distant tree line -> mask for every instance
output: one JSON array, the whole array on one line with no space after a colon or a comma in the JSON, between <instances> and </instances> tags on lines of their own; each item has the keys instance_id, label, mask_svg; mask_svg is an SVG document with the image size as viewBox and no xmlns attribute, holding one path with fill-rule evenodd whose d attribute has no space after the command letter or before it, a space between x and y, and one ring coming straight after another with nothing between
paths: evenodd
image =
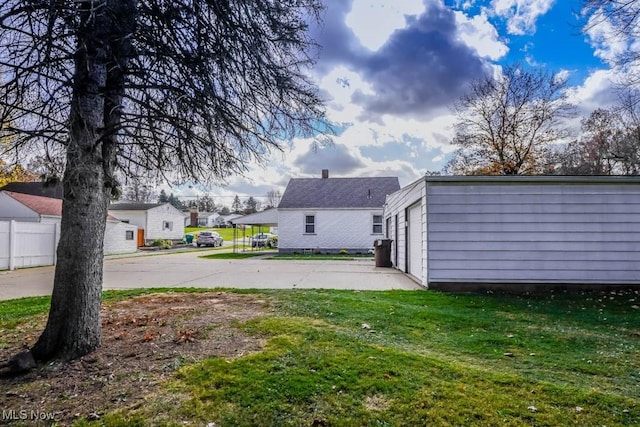
<instances>
[{"instance_id":1,"label":"distant tree line","mask_svg":"<svg viewBox=\"0 0 640 427\"><path fill-rule=\"evenodd\" d=\"M180 210L195 208L202 212L216 212L222 215L226 215L232 213L245 215L258 212L263 208L262 204L251 195L243 202L238 195L235 195L231 207L226 206L215 203L212 197L208 195L200 196L195 200L190 200L186 202L182 201L172 193L168 195L163 188L160 192L157 198L157 203L169 203ZM277 200L278 204L280 191L274 189L271 198L267 194L267 204L264 208L271 208L274 201L274 194L278 196ZM134 196L130 190L127 194L129 196ZM151 201L149 200L143 200L129 199L137 201Z\"/></svg>"}]
</instances>

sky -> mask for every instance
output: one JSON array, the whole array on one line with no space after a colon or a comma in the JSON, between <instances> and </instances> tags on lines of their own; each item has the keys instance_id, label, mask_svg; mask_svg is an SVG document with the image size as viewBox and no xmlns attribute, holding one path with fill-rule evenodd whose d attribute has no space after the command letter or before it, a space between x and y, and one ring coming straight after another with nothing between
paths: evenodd
<instances>
[{"instance_id":1,"label":"sky","mask_svg":"<svg viewBox=\"0 0 640 427\"><path fill-rule=\"evenodd\" d=\"M541 68L568 77L570 99L579 107L579 113L585 116L598 107L609 107L615 100L613 86L620 73L613 65L613 56L624 47L610 39L611 29L606 24L588 28L580 11L582 0L327 0L322 25L312 25L311 35L320 45L317 62L310 72L325 102L327 117L336 127L333 144L314 150L310 140L297 139L285 146L283 152L272 152L262 164L249 163L246 175L230 177L224 186L210 187L188 184L163 187L186 200L206 194L212 196L217 204L230 205L235 195L260 199L273 189L283 192L290 178L321 177L321 169L328 169L331 177L398 176L402 187L430 171L441 171L455 149L450 143L453 136L451 106L463 93L469 83L483 74L505 65L520 63Z\"/></svg>"}]
</instances>

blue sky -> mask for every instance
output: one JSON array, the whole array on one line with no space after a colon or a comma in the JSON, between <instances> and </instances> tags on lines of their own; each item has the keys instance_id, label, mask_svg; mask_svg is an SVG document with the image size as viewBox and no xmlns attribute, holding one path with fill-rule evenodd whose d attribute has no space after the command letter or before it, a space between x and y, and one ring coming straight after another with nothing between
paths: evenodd
<instances>
[{"instance_id":1,"label":"blue sky","mask_svg":"<svg viewBox=\"0 0 640 427\"><path fill-rule=\"evenodd\" d=\"M460 96L469 82L486 72L493 72L503 65L519 62L565 75L570 85L569 94L585 116L597 107L607 107L616 99L611 87L619 73L612 65L612 56L622 47L611 40L606 24L584 32L586 21L580 14L581 0L327 0L323 24L311 27L311 34L320 45L317 63L311 73L325 99L328 119L340 124L340 133L333 138L333 145L314 151L309 140L297 139L281 153L271 153L264 165L252 164L248 175L229 178L228 185L199 191L199 195L208 192L222 204L230 204L234 195L260 197L272 189L283 191L290 177L319 177L323 168L329 169L331 177L378 176L398 176L403 186L429 171L440 171L454 149L450 144L454 119L449 108ZM193 197L195 190L184 186L167 189L177 194Z\"/></svg>"}]
</instances>

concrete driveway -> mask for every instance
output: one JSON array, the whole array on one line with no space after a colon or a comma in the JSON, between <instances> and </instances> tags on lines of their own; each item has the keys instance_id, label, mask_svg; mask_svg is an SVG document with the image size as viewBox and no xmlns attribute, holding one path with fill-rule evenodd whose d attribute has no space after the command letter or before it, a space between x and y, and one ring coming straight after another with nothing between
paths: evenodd
<instances>
[{"instance_id":1,"label":"concrete driveway","mask_svg":"<svg viewBox=\"0 0 640 427\"><path fill-rule=\"evenodd\" d=\"M193 251L190 252L106 259L104 263L104 289L124 289L158 287L186 287L213 288L217 287L274 289L315 288L365 290L386 290L397 289L416 290L423 288L405 275L394 269L388 268L376 268L372 259L348 261L298 261L270 260L262 257L232 260L220 260L200 259L201 255L214 252ZM39 267L34 268L0 272L0 300L4 300L28 296L51 295L54 267Z\"/></svg>"}]
</instances>

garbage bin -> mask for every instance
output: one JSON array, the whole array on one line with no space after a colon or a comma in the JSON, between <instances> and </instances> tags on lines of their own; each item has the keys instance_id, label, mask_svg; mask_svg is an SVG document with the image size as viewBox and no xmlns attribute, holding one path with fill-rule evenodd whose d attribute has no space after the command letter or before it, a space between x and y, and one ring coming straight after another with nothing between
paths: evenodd
<instances>
[{"instance_id":1,"label":"garbage bin","mask_svg":"<svg viewBox=\"0 0 640 427\"><path fill-rule=\"evenodd\" d=\"M191 234L187 234L186 233L185 238L187 244L192 244L194 236Z\"/></svg>"},{"instance_id":2,"label":"garbage bin","mask_svg":"<svg viewBox=\"0 0 640 427\"><path fill-rule=\"evenodd\" d=\"M375 267L392 267L391 256L391 244L392 240L388 239L379 239L374 241L375 259Z\"/></svg>"}]
</instances>

